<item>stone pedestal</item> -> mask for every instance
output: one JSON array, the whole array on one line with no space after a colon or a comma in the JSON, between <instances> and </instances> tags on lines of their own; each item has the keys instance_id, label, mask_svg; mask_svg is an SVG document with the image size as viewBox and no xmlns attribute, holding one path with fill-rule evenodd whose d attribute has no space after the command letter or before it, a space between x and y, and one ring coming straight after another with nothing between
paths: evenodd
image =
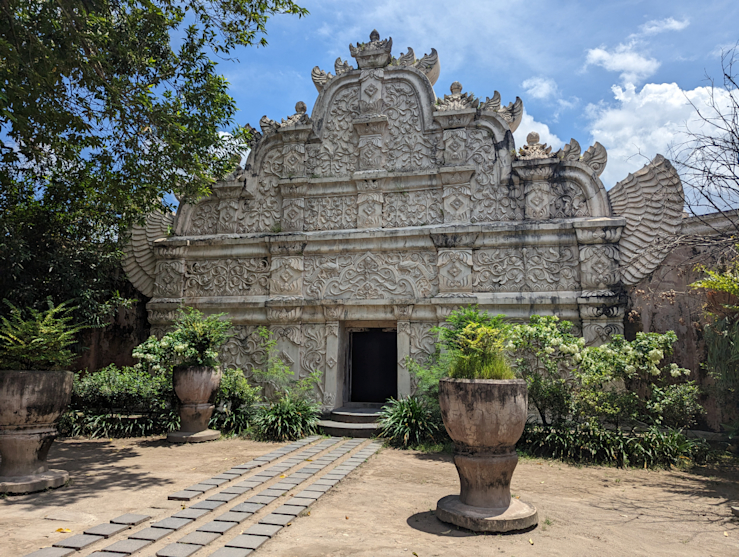
<instances>
[{"instance_id":1,"label":"stone pedestal","mask_svg":"<svg viewBox=\"0 0 739 557\"><path fill-rule=\"evenodd\" d=\"M174 443L193 443L213 440L220 437L220 431L208 429L209 422L215 408L214 404L215 398L221 379L221 369L204 366L190 366L188 367L176 367L173 371L173 384L175 392L180 402L179 410L181 423L179 431L169 433L167 440Z\"/></svg>"}]
</instances>

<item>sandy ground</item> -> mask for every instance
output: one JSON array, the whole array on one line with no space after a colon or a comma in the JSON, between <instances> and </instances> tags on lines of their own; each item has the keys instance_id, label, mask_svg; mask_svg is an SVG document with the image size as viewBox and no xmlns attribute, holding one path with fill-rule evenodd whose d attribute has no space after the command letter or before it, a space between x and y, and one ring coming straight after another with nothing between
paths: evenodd
<instances>
[{"instance_id":1,"label":"sandy ground","mask_svg":"<svg viewBox=\"0 0 739 557\"><path fill-rule=\"evenodd\" d=\"M512 481L512 493L539 508L540 526L528 532L512 535L475 535L438 522L432 511L439 498L459 491L456 471L449 456L384 449L315 503L307 516L300 517L255 553L261 556L299 557L310 556L542 556L739 556L739 519L732 519L728 503L739 501L739 469L703 468L686 471L621 470L603 467L575 467L552 461L521 460ZM49 458L52 467L69 470L73 478L69 486L42 493L0 499L0 556L19 557L71 534L55 532L60 527L76 533L126 512L143 512L164 518L180 506L166 499L168 494L273 449L276 445L240 440L223 440L195 446L170 446L160 438L103 441L71 440L55 443ZM209 555L212 550L205 549L195 555Z\"/></svg>"}]
</instances>

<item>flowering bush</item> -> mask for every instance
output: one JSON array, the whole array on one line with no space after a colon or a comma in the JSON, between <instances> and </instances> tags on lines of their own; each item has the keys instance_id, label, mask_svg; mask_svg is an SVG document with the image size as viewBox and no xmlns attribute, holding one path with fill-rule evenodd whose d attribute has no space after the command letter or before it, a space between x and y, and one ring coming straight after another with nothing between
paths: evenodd
<instances>
[{"instance_id":1,"label":"flowering bush","mask_svg":"<svg viewBox=\"0 0 739 557\"><path fill-rule=\"evenodd\" d=\"M133 350L133 356L140 360L135 369L148 371L152 373L161 373L169 370L176 365L187 366L217 366L218 349L229 337L228 332L231 326L230 322L222 318L224 313L204 317L200 311L192 308L179 309L179 316L175 323L175 330L166 334L159 340L152 336Z\"/></svg>"}]
</instances>

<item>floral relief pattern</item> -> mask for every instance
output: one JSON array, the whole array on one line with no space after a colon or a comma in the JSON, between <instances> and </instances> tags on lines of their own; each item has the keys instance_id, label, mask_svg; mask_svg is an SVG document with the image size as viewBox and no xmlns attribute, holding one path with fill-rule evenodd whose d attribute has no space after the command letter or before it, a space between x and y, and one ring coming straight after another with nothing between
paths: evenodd
<instances>
[{"instance_id":1,"label":"floral relief pattern","mask_svg":"<svg viewBox=\"0 0 739 557\"><path fill-rule=\"evenodd\" d=\"M434 296L438 291L438 282L435 254L418 252L398 253L368 253L361 254L328 256L311 256L305 258L305 268L304 285L306 297L314 299L331 298L379 299L391 297L424 298Z\"/></svg>"},{"instance_id":2,"label":"floral relief pattern","mask_svg":"<svg viewBox=\"0 0 739 557\"><path fill-rule=\"evenodd\" d=\"M551 189L553 194L553 198L550 204L549 215L552 218L565 218L586 217L590 216L585 196L580 187L573 183L568 182L562 183L551 183Z\"/></svg>"},{"instance_id":3,"label":"floral relief pattern","mask_svg":"<svg viewBox=\"0 0 739 557\"><path fill-rule=\"evenodd\" d=\"M444 223L442 192L441 188L428 190L397 193L389 193L384 195L383 217L384 227L392 227L419 226Z\"/></svg>"},{"instance_id":4,"label":"floral relief pattern","mask_svg":"<svg viewBox=\"0 0 739 557\"><path fill-rule=\"evenodd\" d=\"M320 197L306 198L304 204L304 231L323 230L352 229L357 227L357 209L356 196L333 196L331 197Z\"/></svg>"},{"instance_id":5,"label":"floral relief pattern","mask_svg":"<svg viewBox=\"0 0 739 557\"><path fill-rule=\"evenodd\" d=\"M503 291L508 292L525 291L579 290L579 278L578 271L579 255L574 247L565 246L529 247L520 248L498 248L473 251L473 290L477 292L494 291Z\"/></svg>"},{"instance_id":6,"label":"floral relief pattern","mask_svg":"<svg viewBox=\"0 0 739 557\"><path fill-rule=\"evenodd\" d=\"M246 296L267 295L269 291L269 259L265 258L229 259L219 259L187 262L185 277L185 296Z\"/></svg>"},{"instance_id":7,"label":"floral relief pattern","mask_svg":"<svg viewBox=\"0 0 739 557\"><path fill-rule=\"evenodd\" d=\"M431 141L422 134L419 103L414 89L408 82L394 81L385 84L385 92L384 101L387 106L386 111L388 118L388 129L389 139L385 142L386 162L386 169L390 171L427 168L433 165L432 155L434 147Z\"/></svg>"},{"instance_id":8,"label":"floral relief pattern","mask_svg":"<svg viewBox=\"0 0 739 557\"><path fill-rule=\"evenodd\" d=\"M233 326L233 336L228 339L221 348L219 360L224 367L237 368L243 370L248 378L255 367L258 368L264 365L266 361L266 353L262 346L263 339L258 332L258 326L252 325L247 326Z\"/></svg>"},{"instance_id":9,"label":"floral relief pattern","mask_svg":"<svg viewBox=\"0 0 739 557\"><path fill-rule=\"evenodd\" d=\"M342 90L333 97L331 107L327 113L320 153L316 159L311 160L311 149L308 153L308 171L310 175L333 176L347 175L356 170L357 162L357 154L358 136L354 129L352 121L359 113L358 101L359 95L359 85L353 85Z\"/></svg>"},{"instance_id":10,"label":"floral relief pattern","mask_svg":"<svg viewBox=\"0 0 739 557\"><path fill-rule=\"evenodd\" d=\"M209 235L216 234L219 217L218 204L217 200L199 202L194 209L189 228L189 234L194 235Z\"/></svg>"}]
</instances>

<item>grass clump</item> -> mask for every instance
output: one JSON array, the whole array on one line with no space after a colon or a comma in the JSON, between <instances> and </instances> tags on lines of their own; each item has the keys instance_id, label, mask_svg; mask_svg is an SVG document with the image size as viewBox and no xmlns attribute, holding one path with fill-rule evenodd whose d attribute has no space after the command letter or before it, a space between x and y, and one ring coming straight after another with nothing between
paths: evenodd
<instances>
[{"instance_id":1,"label":"grass clump","mask_svg":"<svg viewBox=\"0 0 739 557\"><path fill-rule=\"evenodd\" d=\"M438 404L436 409L421 397L408 396L397 400L392 399L381 409L379 422L380 428L380 436L388 440L391 445L400 446L405 448L418 446L436 442L440 437L444 429L438 410Z\"/></svg>"}]
</instances>

